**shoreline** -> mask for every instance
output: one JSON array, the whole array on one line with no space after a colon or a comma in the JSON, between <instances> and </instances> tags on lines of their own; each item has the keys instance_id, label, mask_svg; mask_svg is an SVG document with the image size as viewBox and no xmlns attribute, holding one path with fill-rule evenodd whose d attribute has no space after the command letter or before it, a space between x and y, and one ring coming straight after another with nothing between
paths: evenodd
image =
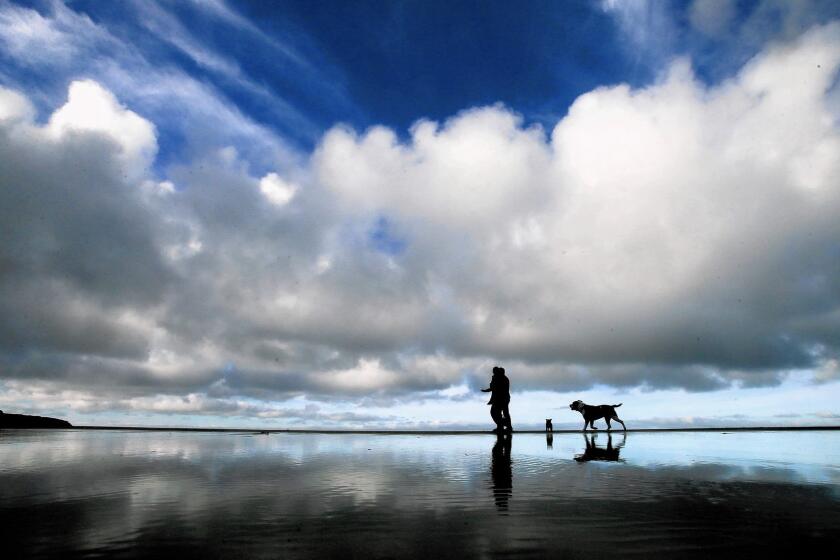
<instances>
[{"instance_id":1,"label":"shoreline","mask_svg":"<svg viewBox=\"0 0 840 560\"><path fill-rule=\"evenodd\" d=\"M125 431L195 432L224 433L289 434L347 434L372 435L495 435L489 430L361 430L320 429L236 428L168 427L75 425L67 428L53 428L58 430ZM687 428L643 428L623 430L613 430L608 433L606 429L590 430L557 429L550 433L543 430L516 430L514 434L585 434L661 433L746 432L761 432L776 431L780 432L803 431L839 431L840 426L765 426L763 427L709 427Z\"/></svg>"}]
</instances>

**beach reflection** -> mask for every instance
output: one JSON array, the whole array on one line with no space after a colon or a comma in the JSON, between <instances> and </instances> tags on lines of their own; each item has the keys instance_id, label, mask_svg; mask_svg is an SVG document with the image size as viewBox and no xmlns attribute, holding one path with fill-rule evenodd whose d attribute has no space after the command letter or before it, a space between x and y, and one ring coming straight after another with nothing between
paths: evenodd
<instances>
[{"instance_id":1,"label":"beach reflection","mask_svg":"<svg viewBox=\"0 0 840 560\"><path fill-rule=\"evenodd\" d=\"M574 460L578 462L598 461L615 462L621 461L620 456L620 451L626 444L626 433L624 433L620 442L613 448L613 440L611 434L607 434L607 443L605 448L599 447L596 442L597 434L583 434L586 448L583 453L574 455Z\"/></svg>"},{"instance_id":2,"label":"beach reflection","mask_svg":"<svg viewBox=\"0 0 840 560\"><path fill-rule=\"evenodd\" d=\"M28 558L89 556L132 557L177 553L185 558L231 556L340 557L351 549L358 557L411 556L472 558L496 555L604 555L619 548L624 556L712 554L721 555L768 550L839 545L836 527L840 522L839 433L633 434L626 436L563 434L517 434L515 449L512 436L467 435L459 436L193 433L180 432L1 431L0 436L0 537L6 549Z\"/></svg>"},{"instance_id":3,"label":"beach reflection","mask_svg":"<svg viewBox=\"0 0 840 560\"><path fill-rule=\"evenodd\" d=\"M492 477L492 486L494 498L496 506L499 511L507 511L509 500L512 494L512 485L513 479L511 455L512 443L513 436L510 434L499 434L492 449L491 471Z\"/></svg>"}]
</instances>

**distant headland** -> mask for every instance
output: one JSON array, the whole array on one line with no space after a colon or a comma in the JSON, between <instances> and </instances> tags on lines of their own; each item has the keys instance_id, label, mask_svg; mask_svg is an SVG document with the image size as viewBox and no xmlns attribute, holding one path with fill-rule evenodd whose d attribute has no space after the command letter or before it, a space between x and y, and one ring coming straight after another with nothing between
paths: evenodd
<instances>
[{"instance_id":1,"label":"distant headland","mask_svg":"<svg viewBox=\"0 0 840 560\"><path fill-rule=\"evenodd\" d=\"M54 418L30 415L14 414L6 414L0 411L0 429L40 428L68 428L73 426L68 421Z\"/></svg>"}]
</instances>

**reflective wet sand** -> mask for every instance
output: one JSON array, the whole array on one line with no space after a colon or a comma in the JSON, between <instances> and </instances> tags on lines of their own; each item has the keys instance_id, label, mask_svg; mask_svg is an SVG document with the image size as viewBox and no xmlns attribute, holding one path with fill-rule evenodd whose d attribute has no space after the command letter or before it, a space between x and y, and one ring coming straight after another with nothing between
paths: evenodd
<instances>
[{"instance_id":1,"label":"reflective wet sand","mask_svg":"<svg viewBox=\"0 0 840 560\"><path fill-rule=\"evenodd\" d=\"M244 434L240 433L0 430L0 533L4 549L21 558L147 557L177 554L182 558L287 558L310 557L356 558L611 557L748 557L766 553L799 555L822 546L840 545L840 432L657 433L586 437L580 434L556 434L549 443L544 435L518 434L509 440L483 435Z\"/></svg>"}]
</instances>

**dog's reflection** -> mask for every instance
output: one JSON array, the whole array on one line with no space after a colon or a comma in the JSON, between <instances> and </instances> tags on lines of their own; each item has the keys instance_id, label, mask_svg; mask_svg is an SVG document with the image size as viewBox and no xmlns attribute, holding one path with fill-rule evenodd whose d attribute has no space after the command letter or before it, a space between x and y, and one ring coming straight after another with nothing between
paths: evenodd
<instances>
[{"instance_id":1,"label":"dog's reflection","mask_svg":"<svg viewBox=\"0 0 840 560\"><path fill-rule=\"evenodd\" d=\"M553 433L549 432L547 433L546 434L546 443L547 449L553 449Z\"/></svg>"},{"instance_id":2,"label":"dog's reflection","mask_svg":"<svg viewBox=\"0 0 840 560\"><path fill-rule=\"evenodd\" d=\"M613 447L612 436L607 433L607 444L606 448L600 447L596 445L597 434L583 434L586 444L586 450L581 454L575 455L574 458L577 462L600 461L620 462L620 450L626 445L626 434L624 434L620 443Z\"/></svg>"},{"instance_id":3,"label":"dog's reflection","mask_svg":"<svg viewBox=\"0 0 840 560\"><path fill-rule=\"evenodd\" d=\"M491 474L492 480L492 490L497 509L500 511L507 511L509 500L512 494L512 464L511 457L512 435L509 433L500 433L497 438L492 450Z\"/></svg>"}]
</instances>

